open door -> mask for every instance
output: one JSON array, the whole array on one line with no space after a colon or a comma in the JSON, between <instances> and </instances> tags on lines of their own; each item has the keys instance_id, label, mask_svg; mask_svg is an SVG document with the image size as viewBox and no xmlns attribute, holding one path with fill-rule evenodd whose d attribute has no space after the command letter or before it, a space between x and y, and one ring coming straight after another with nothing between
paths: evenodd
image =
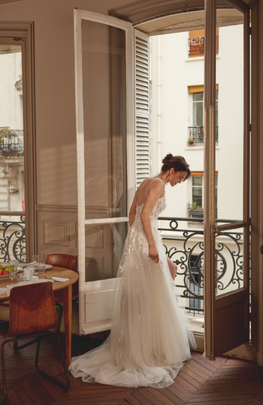
<instances>
[{"instance_id":1,"label":"open door","mask_svg":"<svg viewBox=\"0 0 263 405\"><path fill-rule=\"evenodd\" d=\"M224 3L220 2L220 8L216 8L216 0L206 1L205 52L205 355L211 359L249 341L249 229L250 225L249 198L250 159L249 92L249 9L244 3L237 1L233 2L229 1L225 2L226 9L232 7L235 12L235 19L237 23L230 23L235 31L240 33L240 40L232 46L243 46L243 59L239 65L241 70L231 71L231 60L227 60L224 78L217 77L216 70L217 63L221 63L220 72L224 71L222 67L223 61L220 57L220 47L223 43L219 44L219 56L216 57L217 40L216 35L216 26L224 35L224 25L230 25L224 21ZM220 100L220 92L227 92L229 104L221 107L229 110L229 119L220 127L215 119L217 82ZM215 174L217 170L218 176L217 199L224 198L226 210L222 213L218 213L218 218L226 220L221 226L216 221L215 188ZM226 142L224 167L217 167L216 156L216 150ZM231 129L234 125L239 127L239 143L234 145L231 136ZM220 195L220 181L229 182L229 195ZM227 282L227 278L235 281L235 288L221 294L227 288L222 288L222 284ZM231 87L235 81L239 81L239 94L232 95ZM237 212L235 201L243 201L242 211ZM222 249L229 254L227 262L222 259ZM232 249L226 242L227 237L232 242ZM229 57L235 57L234 48ZM231 36L224 39L231 42Z\"/></svg>"},{"instance_id":2,"label":"open door","mask_svg":"<svg viewBox=\"0 0 263 405\"><path fill-rule=\"evenodd\" d=\"M126 236L128 224L128 211L135 193L136 187L145 177L149 177L149 161L148 40L142 36L137 40L131 24L110 16L79 10L75 10L75 60L76 116L78 179L78 255L79 277L79 334L88 334L110 329L112 300L116 280L116 276ZM134 60L136 60L136 67L134 70Z\"/></svg>"}]
</instances>

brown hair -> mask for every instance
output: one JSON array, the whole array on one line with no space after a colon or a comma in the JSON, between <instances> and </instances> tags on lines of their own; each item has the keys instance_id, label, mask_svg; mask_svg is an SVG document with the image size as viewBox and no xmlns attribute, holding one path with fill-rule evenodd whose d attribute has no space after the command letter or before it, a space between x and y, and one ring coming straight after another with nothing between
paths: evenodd
<instances>
[{"instance_id":1,"label":"brown hair","mask_svg":"<svg viewBox=\"0 0 263 405\"><path fill-rule=\"evenodd\" d=\"M174 156L171 154L167 154L163 160L162 161L163 164L161 170L163 173L173 168L175 172L185 171L187 174L184 180L184 181L190 177L191 176L191 172L189 168L189 166L185 160L184 157L180 156Z\"/></svg>"}]
</instances>

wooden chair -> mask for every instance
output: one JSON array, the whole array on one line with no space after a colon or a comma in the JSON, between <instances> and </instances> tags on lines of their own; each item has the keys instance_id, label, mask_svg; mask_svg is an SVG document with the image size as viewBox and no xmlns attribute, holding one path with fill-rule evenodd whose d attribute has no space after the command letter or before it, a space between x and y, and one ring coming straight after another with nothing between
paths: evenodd
<instances>
[{"instance_id":1,"label":"wooden chair","mask_svg":"<svg viewBox=\"0 0 263 405\"><path fill-rule=\"evenodd\" d=\"M76 272L77 272L77 261L75 256L66 254L49 254L48 256L47 254L46 264L49 264L56 267L62 267L70 269ZM78 294L78 281L72 285L72 299L77 302ZM56 302L62 302L63 300L63 290L59 290L54 292L55 303Z\"/></svg>"},{"instance_id":2,"label":"wooden chair","mask_svg":"<svg viewBox=\"0 0 263 405\"><path fill-rule=\"evenodd\" d=\"M52 288L52 282L45 282L13 287L10 292L10 313L9 322L0 323L0 336L5 338L1 345L2 378L3 380L3 393L4 399L0 404L6 404L7 400L6 375L5 366L5 345L11 342L16 342L15 349L22 349L36 342L37 344L35 362L35 367L40 374L55 384L66 389L69 387L69 380L64 360L62 354L57 328L58 321L57 317ZM44 372L39 368L38 363L41 340L45 337L51 336L55 335L57 344L59 349L65 376L65 384ZM32 338L32 340L18 347L17 340ZM55 330L49 330L55 328Z\"/></svg>"},{"instance_id":3,"label":"wooden chair","mask_svg":"<svg viewBox=\"0 0 263 405\"><path fill-rule=\"evenodd\" d=\"M67 254L62 254L56 253L58 254L51 254L47 255L46 264L49 264L53 266L58 267L67 268L76 272L77 272L77 260L75 256ZM72 301L76 302L78 305L78 281L72 285ZM63 290L59 290L54 292L54 296L56 304L63 302ZM54 352L56 357L60 358L60 356L57 352L57 344L55 344L55 348ZM60 331L61 321L62 315L61 313L60 321L58 324L58 332Z\"/></svg>"}]
</instances>

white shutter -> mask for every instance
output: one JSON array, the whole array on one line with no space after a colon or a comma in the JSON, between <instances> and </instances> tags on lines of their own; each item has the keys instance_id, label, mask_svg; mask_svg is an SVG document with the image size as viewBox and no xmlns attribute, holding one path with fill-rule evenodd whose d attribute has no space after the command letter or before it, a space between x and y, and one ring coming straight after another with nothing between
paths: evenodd
<instances>
[{"instance_id":1,"label":"white shutter","mask_svg":"<svg viewBox=\"0 0 263 405\"><path fill-rule=\"evenodd\" d=\"M149 116L149 39L147 35L135 29L135 106L135 148L136 170L136 188L138 188L142 181L150 176L150 150L149 133L150 129Z\"/></svg>"}]
</instances>

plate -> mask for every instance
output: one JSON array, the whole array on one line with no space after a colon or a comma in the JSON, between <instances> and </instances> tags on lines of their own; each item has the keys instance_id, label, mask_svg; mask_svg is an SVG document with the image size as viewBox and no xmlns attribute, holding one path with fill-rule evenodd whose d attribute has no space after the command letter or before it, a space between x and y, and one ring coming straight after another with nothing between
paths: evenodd
<instances>
[{"instance_id":1,"label":"plate","mask_svg":"<svg viewBox=\"0 0 263 405\"><path fill-rule=\"evenodd\" d=\"M3 280L10 279L9 275L0 275L0 281Z\"/></svg>"},{"instance_id":2,"label":"plate","mask_svg":"<svg viewBox=\"0 0 263 405\"><path fill-rule=\"evenodd\" d=\"M23 267L24 268L32 266L32 263L29 263L25 264L21 266L21 265L20 263L20 267ZM45 266L45 270L50 269L54 266L47 264ZM36 270L37 272L37 269Z\"/></svg>"}]
</instances>

